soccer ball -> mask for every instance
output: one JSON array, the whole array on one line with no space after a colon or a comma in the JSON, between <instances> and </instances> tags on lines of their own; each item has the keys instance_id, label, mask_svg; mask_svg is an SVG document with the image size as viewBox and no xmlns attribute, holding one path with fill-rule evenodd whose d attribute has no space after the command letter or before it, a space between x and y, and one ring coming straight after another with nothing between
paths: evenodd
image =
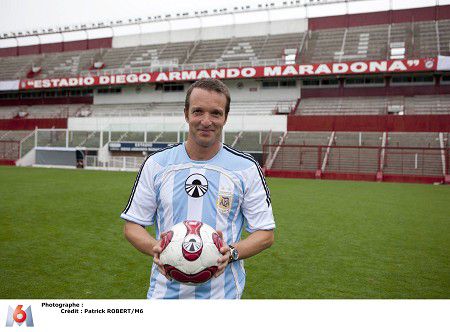
<instances>
[{"instance_id":1,"label":"soccer ball","mask_svg":"<svg viewBox=\"0 0 450 332\"><path fill-rule=\"evenodd\" d=\"M160 260L164 267L166 274L173 279L181 283L194 285L203 283L211 279L218 269L218 265L217 261L222 255L219 251L223 244L222 239L214 229L208 225L198 221L184 221L173 226L168 232L163 234L161 243L162 251L160 255Z\"/></svg>"}]
</instances>

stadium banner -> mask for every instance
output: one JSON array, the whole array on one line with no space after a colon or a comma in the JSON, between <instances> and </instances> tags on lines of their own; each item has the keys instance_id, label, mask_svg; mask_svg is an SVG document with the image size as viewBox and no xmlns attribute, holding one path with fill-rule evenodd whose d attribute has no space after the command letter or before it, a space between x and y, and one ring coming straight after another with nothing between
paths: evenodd
<instances>
[{"instance_id":1,"label":"stadium banner","mask_svg":"<svg viewBox=\"0 0 450 332\"><path fill-rule=\"evenodd\" d=\"M141 331L145 330L170 331L181 331L189 329L198 329L199 325L204 326L207 332L210 326L216 332L230 332L230 324L222 317L225 312L246 312L233 318L232 322L242 331L272 332L277 331L336 331L355 332L366 331L370 332L381 331L449 331L450 325L447 317L450 300L282 300L265 300L255 301L251 300L231 301L210 300L206 301L192 300L165 301L133 300L60 300L41 299L37 300L15 299L0 299L0 326L5 331L16 331L25 330L41 332L63 331L67 332L92 331ZM270 313L270 319L261 319L261 313Z\"/></svg>"},{"instance_id":2,"label":"stadium banner","mask_svg":"<svg viewBox=\"0 0 450 332\"><path fill-rule=\"evenodd\" d=\"M129 151L136 152L144 152L142 151L149 152L155 152L159 150L167 147L172 144L166 143L162 143L140 142L110 142L108 146L110 152L111 151L118 151L125 152Z\"/></svg>"},{"instance_id":3,"label":"stadium banner","mask_svg":"<svg viewBox=\"0 0 450 332\"><path fill-rule=\"evenodd\" d=\"M0 91L15 91L19 90L20 82L22 81L18 80L11 80L7 81L0 81Z\"/></svg>"},{"instance_id":4,"label":"stadium banner","mask_svg":"<svg viewBox=\"0 0 450 332\"><path fill-rule=\"evenodd\" d=\"M437 67L437 58L424 58L412 60L380 60L314 64L300 64L265 66L211 69L158 72L150 72L93 76L68 77L41 79L26 79L20 81L20 90L38 89L101 86L122 85L133 84L193 81L206 78L231 79L270 78L333 75L341 75L414 72L435 71Z\"/></svg>"},{"instance_id":5,"label":"stadium banner","mask_svg":"<svg viewBox=\"0 0 450 332\"><path fill-rule=\"evenodd\" d=\"M438 71L450 71L450 56L443 56L439 55L438 57L437 68Z\"/></svg>"}]
</instances>

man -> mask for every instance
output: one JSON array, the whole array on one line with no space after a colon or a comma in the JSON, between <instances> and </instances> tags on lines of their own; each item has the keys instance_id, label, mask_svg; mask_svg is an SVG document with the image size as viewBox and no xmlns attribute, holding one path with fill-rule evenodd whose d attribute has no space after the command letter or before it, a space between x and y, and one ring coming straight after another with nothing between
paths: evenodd
<instances>
[{"instance_id":1,"label":"man","mask_svg":"<svg viewBox=\"0 0 450 332\"><path fill-rule=\"evenodd\" d=\"M269 191L259 165L250 156L221 144L222 130L227 120L230 107L230 95L227 87L219 81L212 78L195 82L188 90L186 96L184 114L189 127L188 139L185 143L172 146L155 153L143 163L137 177L127 205L121 216L126 222L124 229L125 236L132 245L142 252L153 257L153 263L149 289L147 297L152 299L165 298L241 298L245 283L245 273L242 260L257 254L272 245L274 238L274 222ZM185 285L171 280L167 277L159 260L161 233L166 232L175 224L186 220L194 220L206 223L218 231L224 241L224 245L220 250L223 256L218 260L219 268L214 277L205 284L194 286ZM143 228L156 224L156 240ZM246 239L240 240L243 227L251 233Z\"/></svg>"}]
</instances>

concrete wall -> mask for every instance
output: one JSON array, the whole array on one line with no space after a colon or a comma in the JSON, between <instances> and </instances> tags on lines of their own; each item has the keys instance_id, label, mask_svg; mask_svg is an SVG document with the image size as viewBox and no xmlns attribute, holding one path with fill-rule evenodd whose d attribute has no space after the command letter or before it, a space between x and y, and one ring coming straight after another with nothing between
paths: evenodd
<instances>
[{"instance_id":1,"label":"concrete wall","mask_svg":"<svg viewBox=\"0 0 450 332\"><path fill-rule=\"evenodd\" d=\"M185 91L175 92L155 91L155 84L143 85L138 88L135 86L126 86L122 87L122 93L118 94L94 94L94 104L125 104L159 102L184 102L186 90L189 88L189 83L184 83L185 87ZM298 81L296 87L282 88L262 88L262 83L258 80L225 80L224 83L229 87L232 101L274 101L295 100L300 97L300 84Z\"/></svg>"},{"instance_id":2,"label":"concrete wall","mask_svg":"<svg viewBox=\"0 0 450 332\"><path fill-rule=\"evenodd\" d=\"M228 80L224 81L230 90L232 101L282 101L295 100L300 97L300 85L298 82L296 87L282 88L262 88L262 82L258 80Z\"/></svg>"},{"instance_id":3,"label":"concrete wall","mask_svg":"<svg viewBox=\"0 0 450 332\"><path fill-rule=\"evenodd\" d=\"M135 103L166 102L175 102L184 101L185 95L185 91L177 92L170 92L156 91L154 83L153 85L143 85L138 88L137 86L126 86L122 87L122 93L118 94L99 94L95 91L94 98L94 104L131 104ZM187 91L188 84L185 84L185 88Z\"/></svg>"},{"instance_id":4,"label":"concrete wall","mask_svg":"<svg viewBox=\"0 0 450 332\"><path fill-rule=\"evenodd\" d=\"M154 116L150 117L130 117L122 118L118 117L98 118L94 117L90 118L69 118L69 130L98 131L177 131L188 130L183 116L172 116L168 117ZM226 131L239 131L243 130L252 131L267 131L271 130L276 131L285 131L287 127L287 116L283 115L251 116L230 115L228 121L224 129Z\"/></svg>"}]
</instances>

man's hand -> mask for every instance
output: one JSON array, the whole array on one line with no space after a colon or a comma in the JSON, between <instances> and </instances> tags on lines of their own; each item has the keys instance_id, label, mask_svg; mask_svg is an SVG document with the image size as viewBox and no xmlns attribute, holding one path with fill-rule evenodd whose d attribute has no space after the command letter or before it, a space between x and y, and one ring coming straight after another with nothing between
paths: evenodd
<instances>
[{"instance_id":1,"label":"man's hand","mask_svg":"<svg viewBox=\"0 0 450 332\"><path fill-rule=\"evenodd\" d=\"M227 265L228 265L230 254L230 249L228 245L224 242L223 242L223 246L219 249L222 255L223 256L218 259L218 269L216 273L215 272L214 277L218 277L224 272ZM223 236L223 235L222 231L218 230L217 232L223 241Z\"/></svg>"},{"instance_id":2,"label":"man's hand","mask_svg":"<svg viewBox=\"0 0 450 332\"><path fill-rule=\"evenodd\" d=\"M160 273L165 276L168 280L172 281L172 277L171 279L166 273L164 269L164 265L161 262L159 258L162 251L161 242L161 240L160 239L152 249L153 251L153 261L157 266ZM164 235L165 237L165 233L161 233L161 239Z\"/></svg>"}]
</instances>

